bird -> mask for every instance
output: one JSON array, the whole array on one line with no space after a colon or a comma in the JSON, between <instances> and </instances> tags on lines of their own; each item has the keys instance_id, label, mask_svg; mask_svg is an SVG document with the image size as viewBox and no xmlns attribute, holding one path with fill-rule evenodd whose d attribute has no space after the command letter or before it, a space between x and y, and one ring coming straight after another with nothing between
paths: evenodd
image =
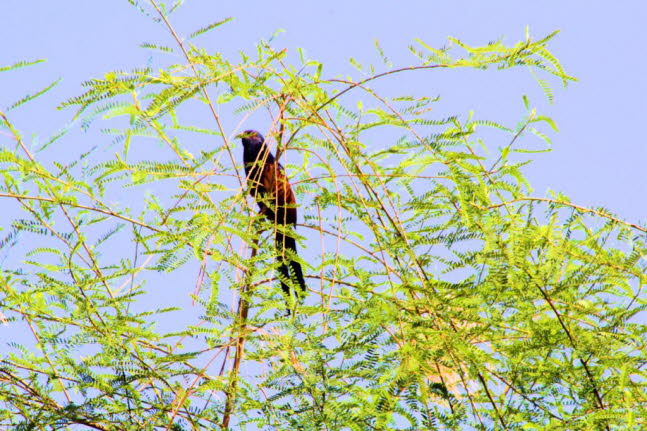
<instances>
[{"instance_id":1,"label":"bird","mask_svg":"<svg viewBox=\"0 0 647 431\"><path fill-rule=\"evenodd\" d=\"M243 149L243 159L247 185L250 194L255 200L260 210L259 212L276 226L280 225L296 229L297 217L296 199L282 165L278 162L270 151L262 134L254 130L247 130L237 136L241 138ZM301 265L298 261L294 260L297 255L296 239L287 233L285 229L275 228L275 243L277 251L278 272L282 290L289 298L291 289L285 281L290 280L300 288L301 292L294 291L297 297L307 290Z\"/></svg>"}]
</instances>

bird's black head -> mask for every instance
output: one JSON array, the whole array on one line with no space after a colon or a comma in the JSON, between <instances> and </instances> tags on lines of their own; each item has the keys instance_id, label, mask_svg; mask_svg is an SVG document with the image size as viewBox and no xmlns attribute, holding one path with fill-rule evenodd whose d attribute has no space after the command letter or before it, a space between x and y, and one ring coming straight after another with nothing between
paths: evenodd
<instances>
[{"instance_id":1,"label":"bird's black head","mask_svg":"<svg viewBox=\"0 0 647 431\"><path fill-rule=\"evenodd\" d=\"M254 130L247 130L238 135L241 139L244 147L259 147L263 145L264 141L264 137L258 132Z\"/></svg>"},{"instance_id":2,"label":"bird's black head","mask_svg":"<svg viewBox=\"0 0 647 431\"><path fill-rule=\"evenodd\" d=\"M249 169L250 164L258 163L258 161L263 161L263 163L274 163L274 158L264 142L263 136L258 132L254 130L247 130L236 136L241 138L243 146L243 161L246 167L246 170Z\"/></svg>"}]
</instances>

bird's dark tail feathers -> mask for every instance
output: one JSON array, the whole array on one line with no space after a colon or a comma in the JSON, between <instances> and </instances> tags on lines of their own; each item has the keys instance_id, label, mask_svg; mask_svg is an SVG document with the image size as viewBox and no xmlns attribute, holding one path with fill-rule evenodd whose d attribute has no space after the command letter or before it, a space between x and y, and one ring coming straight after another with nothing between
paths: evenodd
<instances>
[{"instance_id":1,"label":"bird's dark tail feathers","mask_svg":"<svg viewBox=\"0 0 647 431\"><path fill-rule=\"evenodd\" d=\"M302 292L295 291L297 297L306 290L306 286L301 265L296 261L291 259L290 254L297 255L296 241L293 237L289 236L284 233L277 230L275 237L276 241L276 246L278 254L277 259L280 264L278 270L281 276L281 286L284 292L289 296L290 294L290 288L284 280L291 280L293 285L298 284Z\"/></svg>"}]
</instances>

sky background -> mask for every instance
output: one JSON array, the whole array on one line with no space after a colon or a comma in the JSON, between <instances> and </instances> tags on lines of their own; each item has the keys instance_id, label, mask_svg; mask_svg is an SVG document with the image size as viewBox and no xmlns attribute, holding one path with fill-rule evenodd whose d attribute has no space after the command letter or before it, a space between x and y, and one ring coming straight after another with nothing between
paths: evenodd
<instances>
[{"instance_id":1,"label":"sky background","mask_svg":"<svg viewBox=\"0 0 647 431\"><path fill-rule=\"evenodd\" d=\"M536 155L534 163L525 169L536 196L546 197L549 190L564 192L577 205L606 207L627 221L646 223L647 149L642 134L647 108L647 38L644 27L647 16L647 0L618 2L546 0L539 2L513 0L499 1L348 1L330 0L326 2L189 0L171 19L181 37L218 20L233 16L234 21L194 41L210 52L220 52L233 60L241 50L253 53L255 44L262 38L266 39L279 29L285 30L274 40L274 48L304 48L308 57L325 63L324 76L362 76L349 65L350 56L365 64L374 63L379 71L385 70L373 47L376 39L396 67L419 63L406 49L416 37L437 48L446 44L448 35L477 46L500 38L509 46L525 37L526 26L534 38L540 38L558 29L562 31L548 46L570 74L580 80L564 88L551 78L556 102L548 104L531 75L522 69L490 73L458 70L405 74L376 83L388 95L409 94L442 98L437 107L439 117L456 114L464 116L472 109L477 117L513 126L525 115L521 96L526 93L539 112L555 119L560 133L552 134L553 152ZM141 42L175 45L165 28L140 15L127 1L67 0L0 0L0 67L22 60L47 59L47 63L18 71L0 74L0 107L5 108L28 93L62 77L61 83L43 98L12 112L10 117L31 143L42 141L69 122L75 111L55 109L61 102L82 92L82 82L114 70L128 70L150 64L152 52L138 47ZM108 145L113 137L95 134L71 133L58 149L63 160L97 145ZM187 281L177 272L162 276L171 289ZM506 146L510 138L488 143L494 148ZM16 337L10 330L0 332L0 340ZM195 281L194 272L185 290L191 294ZM251 124L247 125L264 131L268 124ZM236 117L224 128L234 130ZM168 300L175 304L178 295L169 295ZM0 135L0 146L8 141Z\"/></svg>"},{"instance_id":2,"label":"sky background","mask_svg":"<svg viewBox=\"0 0 647 431\"><path fill-rule=\"evenodd\" d=\"M607 208L630 222L647 222L645 192L647 185L647 147L641 134L647 107L647 36L642 28L647 14L647 1L628 1L614 7L605 2L433 1L383 2L346 2L331 0L322 5L309 2L214 1L189 0L170 19L181 38L210 23L233 16L233 21L192 41L212 53L219 52L234 61L242 50L253 54L258 39L268 39L279 29L284 30L272 42L276 49L304 47L307 57L324 62L324 77L351 76L358 80L363 76L348 64L351 56L363 64L375 63L378 72L386 70L373 47L376 39L396 67L420 64L406 49L417 38L434 47L444 46L448 35L478 46L500 38L509 46L525 37L526 26L533 37L538 39L558 29L562 32L548 45L570 74L580 79L563 89L557 80L549 78L555 92L555 102L550 106L531 74L522 69L483 71L451 69L401 74L373 83L383 95L442 96L433 109L439 118L454 114L464 118L473 109L476 118L493 120L512 127L526 114L520 97L526 93L539 113L553 117L560 133L551 133L553 152L534 155L535 162L524 170L537 196L547 196L549 190L563 192L579 205ZM165 55L138 47L143 41L172 46L176 45L165 27L143 16L126 1L68 0L64 2L1 0L0 67L22 60L47 59L44 64L0 75L0 106L4 107L61 77L61 83L46 96L9 113L11 119L23 133L32 148L68 124L74 113L74 109L55 110L62 101L82 93L81 83L114 70L126 70L156 64ZM47 157L68 161L96 145L113 155L112 137L98 133L103 123L86 133L77 125ZM511 137L500 134L487 143L493 149L507 145ZM224 128L232 134L241 116L224 116ZM185 140L187 148L209 150L212 142ZM243 127L266 130L270 125L251 121ZM120 207L143 205L141 200L117 202ZM207 122L202 126L216 129L210 116L203 116ZM185 60L177 55L165 61L184 64ZM368 147L379 142L364 142ZM173 275L182 279L182 272Z\"/></svg>"},{"instance_id":3,"label":"sky background","mask_svg":"<svg viewBox=\"0 0 647 431\"><path fill-rule=\"evenodd\" d=\"M526 26L536 40L556 30L561 31L548 46L569 74L580 79L563 89L557 79L542 75L552 83L556 102L549 104L533 77L525 69L483 71L454 69L404 73L372 83L382 95L441 96L433 111L438 119L454 114L464 119L472 109L476 118L492 120L513 127L526 113L520 96L527 94L539 113L554 118L560 133L551 133L553 152L534 155L535 162L524 169L536 196L547 197L549 190L564 192L576 204L595 207L602 206L631 222L646 222L647 148L641 133L647 108L647 36L642 28L647 14L647 1L628 1L614 7L605 2L433 1L378 2L345 2L332 0L320 5L310 2L213 1L189 0L170 19L181 38L206 25L232 16L233 21L192 41L212 53L218 52L232 60L238 60L240 50L253 54L258 40L270 38L278 29L284 30L273 40L274 49L304 48L307 57L324 62L324 77L352 76L356 80L363 76L348 63L351 56L364 65L373 63L378 71L387 70L373 47L376 39L395 67L420 64L407 50L417 37L432 46L443 47L449 35L476 46L501 38L508 46L525 38ZM10 117L33 148L70 122L75 109L55 110L60 103L83 92L82 82L114 70L126 70L165 62L183 64L185 60L138 47L144 42L176 46L166 27L143 16L128 1L42 0L0 0L0 67L22 60L47 59L46 63L0 75L0 106L4 107L61 77L61 83L47 95L10 113ZM96 145L111 157L117 149L110 144L114 137L98 133L105 124L99 122L88 132L81 132L79 123L46 157L69 162ZM173 306L178 296L171 290L179 285L187 292L193 292L197 268L189 268L190 278L182 270L163 276L164 295ZM191 151L213 149L211 138L194 135L181 143ZM143 206L143 199L126 198L121 191L109 201L118 208ZM498 133L487 143L493 151L508 144L511 136ZM233 134L241 115L223 115L225 130ZM201 126L215 130L212 117L196 112L191 124L204 120ZM253 119L242 127L265 131L270 125ZM379 137L372 136L365 145L380 145ZM530 145L537 149L546 148L535 138ZM144 147L146 157L154 156L149 146ZM9 222L6 210L0 222Z\"/></svg>"},{"instance_id":4,"label":"sky background","mask_svg":"<svg viewBox=\"0 0 647 431\"><path fill-rule=\"evenodd\" d=\"M450 78L442 74L409 74L379 83L384 92L442 96L442 108L453 114L466 114L472 108L477 116L513 125L524 115L520 96L527 93L541 113L551 116L559 127L551 153L537 155L535 163L526 171L537 195L544 196L548 189L564 192L576 203L587 206L604 206L631 222L646 221L647 149L641 132L647 110L647 36L644 31L647 2L557 1L528 2L510 1L415 1L366 3L331 0L324 3L280 1L223 1L189 0L171 18L179 34L185 36L206 24L232 16L235 21L194 41L211 52L218 51L233 58L239 50L251 52L259 38L268 38L278 29L285 30L275 41L275 47L304 48L309 57L325 63L325 75L357 74L348 64L349 57L381 66L373 45L376 39L396 66L416 63L406 49L416 37L435 47L443 46L450 35L475 45L502 38L508 45L524 38L526 25L536 39L556 30L562 30L549 46L568 72L580 80L563 89L554 80L555 104L547 105L531 76L520 69L483 75L478 72L453 72ZM0 105L6 107L27 93L60 77L63 82L45 98L23 108L11 117L26 134L42 140L70 121L72 110L53 112L52 108L62 101L81 92L80 83L111 70L128 69L148 64L152 52L137 47L141 42L173 43L166 31L137 12L127 1L105 1L67 0L61 3L42 0L1 0L0 66L24 59L46 58L46 63L19 73L3 74L0 84ZM88 145L81 142L72 142L66 145Z\"/></svg>"}]
</instances>

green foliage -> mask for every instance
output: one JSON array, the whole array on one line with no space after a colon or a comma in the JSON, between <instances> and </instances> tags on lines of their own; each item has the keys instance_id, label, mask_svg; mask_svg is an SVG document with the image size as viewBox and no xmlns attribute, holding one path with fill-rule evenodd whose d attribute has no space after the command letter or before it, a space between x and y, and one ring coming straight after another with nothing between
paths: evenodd
<instances>
[{"instance_id":1,"label":"green foliage","mask_svg":"<svg viewBox=\"0 0 647 431\"><path fill-rule=\"evenodd\" d=\"M0 277L0 321L21 337L3 347L0 362L0 425L13 429L293 429L297 430L644 429L646 420L644 299L640 293L647 282L645 228L624 222L607 210L577 206L561 195L535 198L523 173L529 154L546 150L556 123L535 111L524 95L525 114L516 126L462 115L440 118L431 110L438 99L423 95L384 97L370 87L371 82L417 71L432 74L439 68L503 69L522 66L530 70L551 102L554 96L547 79L573 80L547 48L554 33L536 41L529 37L508 48L501 41L473 47L453 38L446 48L410 47L416 63L395 69L377 42L378 57L390 70L358 80L324 77L322 63L301 56L297 62L264 41L237 62L177 40L177 49L146 42L144 48L185 54L184 61L154 72L151 68L109 72L84 84L86 91L61 105L74 108L83 128L99 127L113 142L98 137L94 145L111 151L90 151L73 161L46 162L46 155L69 138L61 131L34 153L4 109L1 113L0 194L11 218L0 238L3 267ZM250 127L259 128L277 150L295 189L303 222L299 227L300 255L308 274L309 296L287 317L275 270L270 224L259 218L247 196L238 143L229 138ZM131 1L139 10L170 27L165 5L152 1L149 9ZM209 128L185 120L201 109L211 116ZM497 151L482 130L508 140ZM51 85L9 106L16 109L47 91ZM247 122L250 112L265 116L267 126ZM192 32L192 38L222 25L226 19ZM0 70L7 71L31 64L24 62Z\"/></svg>"}]
</instances>

